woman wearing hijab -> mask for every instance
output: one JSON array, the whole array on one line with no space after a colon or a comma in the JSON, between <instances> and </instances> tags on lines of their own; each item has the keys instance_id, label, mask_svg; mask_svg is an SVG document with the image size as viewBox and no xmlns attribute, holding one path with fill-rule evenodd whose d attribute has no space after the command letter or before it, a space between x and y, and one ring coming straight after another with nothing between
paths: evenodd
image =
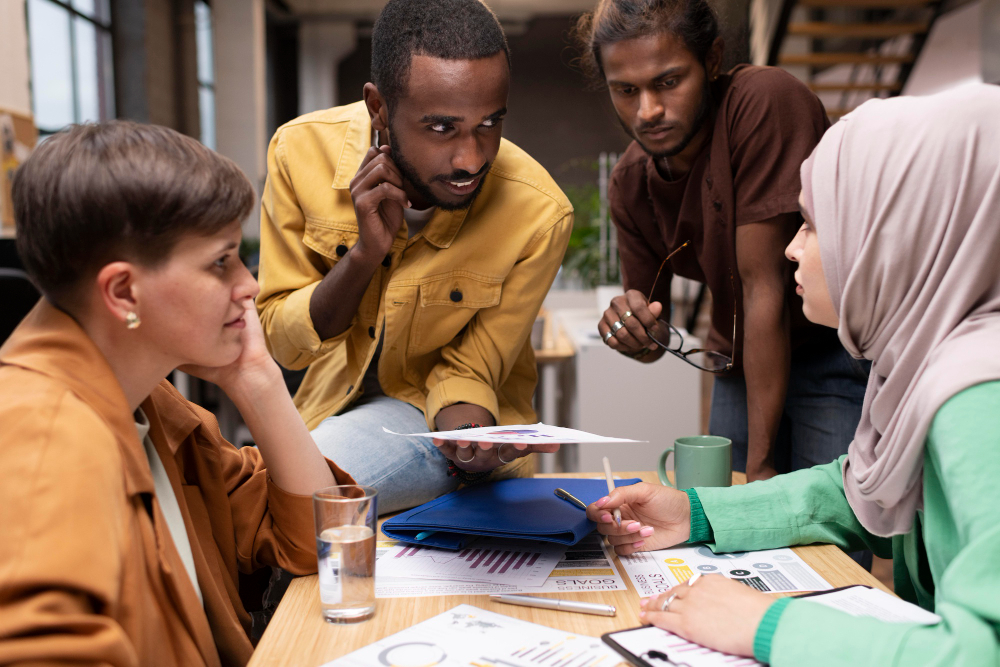
<instances>
[{"instance_id":1,"label":"woman wearing hijab","mask_svg":"<svg viewBox=\"0 0 1000 667\"><path fill-rule=\"evenodd\" d=\"M318 452L283 383L279 368L267 353L253 301L259 287L238 257L242 220L253 206L253 187L233 162L167 128L118 121L70 128L47 139L16 173L13 190L19 255L43 297L0 350L0 665L239 666L250 660L250 617L241 599L241 575L272 565L303 574L317 571L311 495L317 488L354 481ZM185 400L164 377L178 367L217 384L241 410L257 446L237 449L223 439L213 415Z\"/></svg>"},{"instance_id":2,"label":"woman wearing hijab","mask_svg":"<svg viewBox=\"0 0 1000 667\"><path fill-rule=\"evenodd\" d=\"M943 617L933 626L865 619L789 597L778 600L721 576L702 577L694 586L683 585L644 602L643 620L709 647L779 665L1000 665L1000 333L1000 87L979 85L925 98L900 98L867 102L828 131L802 169L804 226L785 252L798 265L795 275L808 319L836 328L848 352L873 362L862 418L848 454L841 460L745 486L678 491L647 484L621 488L587 509L619 554L665 548L681 542L704 542L717 551L752 550L824 542L849 550L865 548L894 559L895 593ZM610 518L614 507L622 510L621 529Z\"/></svg>"}]
</instances>

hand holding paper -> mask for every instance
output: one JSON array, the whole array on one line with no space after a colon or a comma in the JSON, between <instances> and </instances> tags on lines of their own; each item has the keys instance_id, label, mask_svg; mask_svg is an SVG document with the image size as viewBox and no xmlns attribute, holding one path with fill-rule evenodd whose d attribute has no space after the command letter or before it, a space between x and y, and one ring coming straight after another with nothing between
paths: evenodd
<instances>
[{"instance_id":1,"label":"hand holding paper","mask_svg":"<svg viewBox=\"0 0 1000 667\"><path fill-rule=\"evenodd\" d=\"M455 430L446 430L424 433L400 434L383 427L387 433L412 437L430 437L448 458L464 469L470 471L487 470L531 453L546 453L558 451L560 444L575 443L607 443L638 442L634 440L601 436L573 429L537 423L533 425L514 425L492 426Z\"/></svg>"},{"instance_id":2,"label":"hand holding paper","mask_svg":"<svg viewBox=\"0 0 1000 667\"><path fill-rule=\"evenodd\" d=\"M573 429L537 423L533 425L519 425L491 426L460 430L423 433L401 434L382 427L385 432L398 435L469 441L484 443L518 443L534 445L543 444L594 443L612 443L639 442L634 440L601 436Z\"/></svg>"}]
</instances>

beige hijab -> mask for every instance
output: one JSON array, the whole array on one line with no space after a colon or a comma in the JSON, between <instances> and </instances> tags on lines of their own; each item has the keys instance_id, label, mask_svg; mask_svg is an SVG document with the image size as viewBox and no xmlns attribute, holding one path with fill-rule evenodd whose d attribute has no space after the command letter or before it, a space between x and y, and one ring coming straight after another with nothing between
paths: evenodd
<instances>
[{"instance_id":1,"label":"beige hijab","mask_svg":"<svg viewBox=\"0 0 1000 667\"><path fill-rule=\"evenodd\" d=\"M826 281L840 321L839 338L851 354L874 361L860 421L843 470L846 497L865 529L886 537L910 531L915 511L922 506L922 476L925 438L936 412L949 398L972 385L1000 378L1000 86L972 85L925 98L905 97L867 102L829 130L802 169L804 200L817 232Z\"/></svg>"}]
</instances>

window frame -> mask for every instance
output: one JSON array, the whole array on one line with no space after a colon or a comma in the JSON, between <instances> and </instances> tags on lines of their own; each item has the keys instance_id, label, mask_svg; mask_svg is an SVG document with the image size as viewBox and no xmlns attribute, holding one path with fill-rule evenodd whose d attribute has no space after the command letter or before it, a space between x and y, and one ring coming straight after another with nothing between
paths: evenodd
<instances>
[{"instance_id":1,"label":"window frame","mask_svg":"<svg viewBox=\"0 0 1000 667\"><path fill-rule=\"evenodd\" d=\"M99 43L101 38L106 38L112 47L106 57L110 58L112 75L110 81L112 106L108 119L114 118L117 114L114 105L114 74L113 35L110 2L108 2L108 16L106 20L100 20L81 11L65 0L35 0L48 3L68 13L70 69L70 81L74 123L83 122L81 108L79 74L77 64L76 37L76 24L74 19L80 19L89 23L94 27ZM39 139L43 139L63 129L37 126ZM34 72L32 67L31 72L31 98L32 112L36 117ZM31 23L30 0L24 0L25 16L30 39ZM30 60L32 46L29 41L29 58ZM98 62L99 69L108 63ZM95 0L95 6L105 1Z\"/></svg>"}]
</instances>

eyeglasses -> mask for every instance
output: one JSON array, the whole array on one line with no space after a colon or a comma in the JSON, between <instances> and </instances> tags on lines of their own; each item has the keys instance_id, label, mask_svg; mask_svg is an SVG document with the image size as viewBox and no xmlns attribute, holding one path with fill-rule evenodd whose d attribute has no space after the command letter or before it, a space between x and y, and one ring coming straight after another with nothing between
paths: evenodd
<instances>
[{"instance_id":1,"label":"eyeglasses","mask_svg":"<svg viewBox=\"0 0 1000 667\"><path fill-rule=\"evenodd\" d=\"M691 365L701 370L712 373L725 373L733 368L733 358L715 351L702 348L683 350L684 342L683 335L668 321L658 317L656 329L647 330L647 335L661 348ZM651 302L659 278L668 261L677 253L684 248L691 245L691 241L686 241L677 248L668 254L661 264L647 296L647 302ZM732 270L730 270L731 285L733 292L734 311L733 320L733 339L732 348L735 352L736 336L736 314L735 284ZM703 355L701 359L702 363L697 363L688 357L698 354Z\"/></svg>"}]
</instances>

